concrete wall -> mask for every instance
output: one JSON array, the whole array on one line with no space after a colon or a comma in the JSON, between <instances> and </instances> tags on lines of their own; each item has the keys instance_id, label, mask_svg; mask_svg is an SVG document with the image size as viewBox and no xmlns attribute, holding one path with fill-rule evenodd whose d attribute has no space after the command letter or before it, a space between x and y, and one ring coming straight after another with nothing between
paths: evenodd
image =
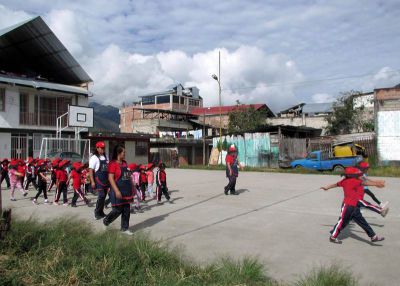
<instances>
[{"instance_id":1,"label":"concrete wall","mask_svg":"<svg viewBox=\"0 0 400 286\"><path fill-rule=\"evenodd\" d=\"M377 115L377 134L378 132L377 140L377 144L378 150L379 160L383 162L390 161L400 161L400 110L395 111L379 111Z\"/></svg>"},{"instance_id":2,"label":"concrete wall","mask_svg":"<svg viewBox=\"0 0 400 286\"><path fill-rule=\"evenodd\" d=\"M11 155L11 134L9 133L0 133L0 159L6 158L10 159Z\"/></svg>"},{"instance_id":3,"label":"concrete wall","mask_svg":"<svg viewBox=\"0 0 400 286\"><path fill-rule=\"evenodd\" d=\"M0 112L0 128L15 128L19 127L19 93L17 88L9 88L7 87L5 91L5 100L6 104L5 106L5 110L6 111Z\"/></svg>"},{"instance_id":4,"label":"concrete wall","mask_svg":"<svg viewBox=\"0 0 400 286\"><path fill-rule=\"evenodd\" d=\"M273 125L273 126L280 125L302 126L310 127L320 129L325 129L327 125L327 122L325 121L325 117L288 117L284 118L279 117L275 118L267 118L267 123Z\"/></svg>"}]
</instances>

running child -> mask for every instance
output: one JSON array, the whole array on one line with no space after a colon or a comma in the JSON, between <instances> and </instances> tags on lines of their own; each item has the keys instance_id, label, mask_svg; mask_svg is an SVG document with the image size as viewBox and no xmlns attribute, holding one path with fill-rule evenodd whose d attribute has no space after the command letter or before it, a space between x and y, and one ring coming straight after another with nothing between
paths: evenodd
<instances>
[{"instance_id":1,"label":"running child","mask_svg":"<svg viewBox=\"0 0 400 286\"><path fill-rule=\"evenodd\" d=\"M131 173L132 184L134 195L135 196L136 196L135 204L135 208L140 211L141 209L141 203L140 205L141 197L141 192L139 186L139 169L137 164L133 163L128 166L128 167L132 174Z\"/></svg>"},{"instance_id":2,"label":"running child","mask_svg":"<svg viewBox=\"0 0 400 286\"><path fill-rule=\"evenodd\" d=\"M44 199L44 204L48 204L47 189L47 183L48 179L46 176L47 173L46 162L45 160L38 160L37 165L37 183L38 191L32 202L34 203L32 204L38 204L37 199L38 201L39 196L43 193Z\"/></svg>"},{"instance_id":3,"label":"running child","mask_svg":"<svg viewBox=\"0 0 400 286\"><path fill-rule=\"evenodd\" d=\"M56 175L59 163L62 161L60 158L55 158L51 163L51 181L50 183L47 191L50 192L51 192L52 187L55 185L57 187L56 180L57 182ZM57 193L57 188L56 190Z\"/></svg>"},{"instance_id":4,"label":"running child","mask_svg":"<svg viewBox=\"0 0 400 286\"><path fill-rule=\"evenodd\" d=\"M1 176L0 185L2 184L3 180L5 180L7 185L7 188L10 188L9 170L9 165L10 161L6 158L4 158L1 162L1 167L2 165L1 172Z\"/></svg>"},{"instance_id":5,"label":"running child","mask_svg":"<svg viewBox=\"0 0 400 286\"><path fill-rule=\"evenodd\" d=\"M29 158L27 163L26 170L25 191L26 189L26 192L29 188L29 184L30 186L31 182L37 192L38 188L38 187L36 183L36 176L37 170L35 165L37 160L32 158Z\"/></svg>"},{"instance_id":6,"label":"running child","mask_svg":"<svg viewBox=\"0 0 400 286\"><path fill-rule=\"evenodd\" d=\"M10 196L11 201L16 201L15 197L14 196L15 188L16 188L22 193L24 197L27 196L28 192L27 192L22 188L21 179L24 174L18 171L18 168L21 163L19 159L13 159L10 164L9 167L10 190Z\"/></svg>"},{"instance_id":7,"label":"running child","mask_svg":"<svg viewBox=\"0 0 400 286\"><path fill-rule=\"evenodd\" d=\"M362 215L359 208L357 206L360 196L363 191L363 186L375 186L380 188L384 188L384 182L378 182L380 183L365 181L361 180L362 173L359 169L352 167L347 167L344 174L345 178L339 182L320 188L326 191L332 188L343 187L344 197L341 210L341 215L337 223L331 231L330 242L341 244L342 242L338 240L338 236L343 229L348 225L351 220L358 224L367 234L370 238L372 243L384 240L384 238L377 235Z\"/></svg>"}]
</instances>

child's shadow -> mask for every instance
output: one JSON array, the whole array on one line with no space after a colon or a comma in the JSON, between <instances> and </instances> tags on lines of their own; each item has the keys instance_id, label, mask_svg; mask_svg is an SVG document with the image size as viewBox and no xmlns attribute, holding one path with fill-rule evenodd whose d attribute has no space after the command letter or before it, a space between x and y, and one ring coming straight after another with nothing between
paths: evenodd
<instances>
[{"instance_id":1,"label":"child's shadow","mask_svg":"<svg viewBox=\"0 0 400 286\"><path fill-rule=\"evenodd\" d=\"M134 225L129 228L132 232L136 232L152 226L164 220L168 215L169 214L164 214L154 217L150 218L144 221Z\"/></svg>"},{"instance_id":2,"label":"child's shadow","mask_svg":"<svg viewBox=\"0 0 400 286\"><path fill-rule=\"evenodd\" d=\"M353 224L350 224L342 231L340 235L340 239L344 240L348 238L352 238L359 241L364 242L372 246L384 246L381 244L377 244L370 241L357 235L355 232L362 233L364 232L360 231L355 231L353 230L354 226Z\"/></svg>"},{"instance_id":3,"label":"child's shadow","mask_svg":"<svg viewBox=\"0 0 400 286\"><path fill-rule=\"evenodd\" d=\"M183 197L174 197L176 198L171 198L171 200L169 202L164 200L162 204L156 204L158 203L153 204L149 205L151 204L143 205L141 206L142 212L148 211L155 207L159 207L168 204L174 204L175 202L176 201L185 198Z\"/></svg>"},{"instance_id":4,"label":"child's shadow","mask_svg":"<svg viewBox=\"0 0 400 286\"><path fill-rule=\"evenodd\" d=\"M237 191L236 189L236 194L238 194L238 195L243 193L246 192L250 192L250 190L246 189L238 189Z\"/></svg>"}]
</instances>

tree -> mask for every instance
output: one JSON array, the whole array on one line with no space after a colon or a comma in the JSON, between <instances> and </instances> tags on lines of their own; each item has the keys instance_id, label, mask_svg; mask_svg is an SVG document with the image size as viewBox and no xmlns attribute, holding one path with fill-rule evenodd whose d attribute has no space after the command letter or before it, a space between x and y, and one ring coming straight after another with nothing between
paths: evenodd
<instances>
[{"instance_id":1,"label":"tree","mask_svg":"<svg viewBox=\"0 0 400 286\"><path fill-rule=\"evenodd\" d=\"M228 132L231 133L241 133L257 131L261 127L266 125L265 119L266 117L266 111L262 109L256 110L253 106L247 107L249 108L241 107L239 104L236 109L229 113L229 117Z\"/></svg>"},{"instance_id":2,"label":"tree","mask_svg":"<svg viewBox=\"0 0 400 286\"><path fill-rule=\"evenodd\" d=\"M327 133L331 135L346 134L351 133L355 131L357 132L372 131L374 127L373 120L366 121L364 117L364 106L358 107L354 107L353 100L354 96L362 94L362 92L358 91L351 90L351 91L341 93L341 95L333 105L333 112L326 117L327 125Z\"/></svg>"}]
</instances>

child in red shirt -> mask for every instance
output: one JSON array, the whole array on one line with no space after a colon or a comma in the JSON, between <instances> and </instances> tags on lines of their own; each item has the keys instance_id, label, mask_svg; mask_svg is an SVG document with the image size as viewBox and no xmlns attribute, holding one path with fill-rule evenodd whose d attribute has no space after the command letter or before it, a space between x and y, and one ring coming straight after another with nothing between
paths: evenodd
<instances>
[{"instance_id":1,"label":"child in red shirt","mask_svg":"<svg viewBox=\"0 0 400 286\"><path fill-rule=\"evenodd\" d=\"M64 169L70 164L70 160L62 160L59 164L56 173L56 184L57 188L56 190L55 199L53 203L55 205L59 205L58 201L59 201L61 194L62 192L63 194L63 204L64 206L68 206L67 192L67 187L68 175L66 170Z\"/></svg>"},{"instance_id":2,"label":"child in red shirt","mask_svg":"<svg viewBox=\"0 0 400 286\"><path fill-rule=\"evenodd\" d=\"M82 178L81 171L83 167L83 166L80 162L76 162L72 165L72 169L70 175L69 180L72 180L72 183L74 191L74 195L71 203L71 207L77 207L76 203L79 196L85 203L85 204L89 206L89 201L85 196L83 192L81 187L82 185ZM67 185L69 185L68 182Z\"/></svg>"},{"instance_id":3,"label":"child in red shirt","mask_svg":"<svg viewBox=\"0 0 400 286\"><path fill-rule=\"evenodd\" d=\"M144 165L140 165L140 171L139 182L141 193L141 201L143 201L144 203L146 196L146 192L148 184L147 176L146 171L146 166Z\"/></svg>"},{"instance_id":4,"label":"child in red shirt","mask_svg":"<svg viewBox=\"0 0 400 286\"><path fill-rule=\"evenodd\" d=\"M164 194L165 198L170 202L170 196L168 192L167 181L166 175L165 168L166 167L164 163L159 163L159 168L156 175L156 188L157 202L158 204L162 204L161 199L162 194Z\"/></svg>"},{"instance_id":5,"label":"child in red shirt","mask_svg":"<svg viewBox=\"0 0 400 286\"><path fill-rule=\"evenodd\" d=\"M326 190L337 187L342 187L344 192L344 197L341 210L341 215L338 222L331 231L330 242L341 244L342 242L336 238L339 234L349 223L352 220L358 224L367 234L370 238L371 242L375 242L384 240L384 237L377 236L368 223L362 215L359 208L357 205L364 187L365 186L376 186L380 188L384 187L384 182L377 182L361 181L362 172L358 169L353 167L349 167L345 169L345 179L335 184L333 184L320 188L326 191Z\"/></svg>"}]
</instances>

